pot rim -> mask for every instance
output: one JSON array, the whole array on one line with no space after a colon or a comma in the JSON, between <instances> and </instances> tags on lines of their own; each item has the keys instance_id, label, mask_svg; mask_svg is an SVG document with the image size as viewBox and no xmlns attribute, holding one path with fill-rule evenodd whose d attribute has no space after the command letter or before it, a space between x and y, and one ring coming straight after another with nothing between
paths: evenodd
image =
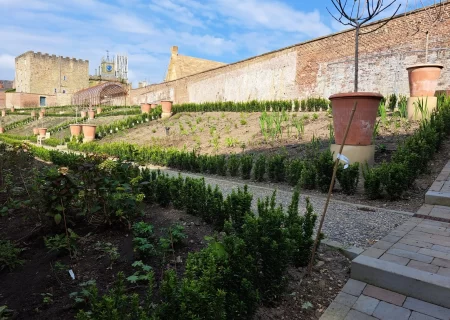
<instances>
[{"instance_id":1,"label":"pot rim","mask_svg":"<svg viewBox=\"0 0 450 320\"><path fill-rule=\"evenodd\" d=\"M84 124L69 124L69 126L81 126Z\"/></svg>"},{"instance_id":2,"label":"pot rim","mask_svg":"<svg viewBox=\"0 0 450 320\"><path fill-rule=\"evenodd\" d=\"M38 128L38 130L45 130L43 129L47 130L47 128Z\"/></svg>"},{"instance_id":3,"label":"pot rim","mask_svg":"<svg viewBox=\"0 0 450 320\"><path fill-rule=\"evenodd\" d=\"M444 66L443 64L435 63L420 63L422 64L417 64L406 67L406 70L422 68L431 67L436 67L442 69L444 68Z\"/></svg>"},{"instance_id":4,"label":"pot rim","mask_svg":"<svg viewBox=\"0 0 450 320\"><path fill-rule=\"evenodd\" d=\"M93 127L97 127L97 125L93 124L79 124L82 126L88 126Z\"/></svg>"},{"instance_id":5,"label":"pot rim","mask_svg":"<svg viewBox=\"0 0 450 320\"><path fill-rule=\"evenodd\" d=\"M173 104L173 100L162 100L159 102L172 102Z\"/></svg>"},{"instance_id":6,"label":"pot rim","mask_svg":"<svg viewBox=\"0 0 450 320\"><path fill-rule=\"evenodd\" d=\"M384 96L379 93L373 92L350 92L346 93L340 93L334 94L329 97L329 100L337 99L356 98L367 98L378 99L382 99L383 97Z\"/></svg>"}]
</instances>

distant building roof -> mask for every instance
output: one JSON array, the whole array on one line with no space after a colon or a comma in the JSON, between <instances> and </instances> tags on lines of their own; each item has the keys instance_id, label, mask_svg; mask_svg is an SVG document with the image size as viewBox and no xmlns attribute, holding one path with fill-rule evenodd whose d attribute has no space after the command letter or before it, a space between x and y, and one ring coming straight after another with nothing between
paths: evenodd
<instances>
[{"instance_id":1,"label":"distant building roof","mask_svg":"<svg viewBox=\"0 0 450 320\"><path fill-rule=\"evenodd\" d=\"M167 82L205 71L226 65L225 63L208 60L204 59L181 55L178 54L178 46L173 46L171 50L172 55L169 64L165 80Z\"/></svg>"},{"instance_id":2,"label":"distant building roof","mask_svg":"<svg viewBox=\"0 0 450 320\"><path fill-rule=\"evenodd\" d=\"M12 89L13 87L13 81L5 80L0 80L0 88L3 89Z\"/></svg>"}]
</instances>

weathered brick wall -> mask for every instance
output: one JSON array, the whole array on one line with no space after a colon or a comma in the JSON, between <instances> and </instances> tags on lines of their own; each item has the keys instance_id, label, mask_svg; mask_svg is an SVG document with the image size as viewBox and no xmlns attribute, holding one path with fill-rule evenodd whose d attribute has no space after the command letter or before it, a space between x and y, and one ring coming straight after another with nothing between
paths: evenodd
<instances>
[{"instance_id":1,"label":"weathered brick wall","mask_svg":"<svg viewBox=\"0 0 450 320\"><path fill-rule=\"evenodd\" d=\"M16 88L17 92L31 93L53 95L57 93L73 93L89 86L89 62L86 60L77 59L28 51L15 59L16 69Z\"/></svg>"},{"instance_id":2,"label":"weathered brick wall","mask_svg":"<svg viewBox=\"0 0 450 320\"><path fill-rule=\"evenodd\" d=\"M293 99L314 96L328 96L335 93L353 91L354 67L354 31L351 30L320 38L191 76L161 84L156 84L131 91L130 99L133 104L144 102L147 96L151 101L171 97L175 103L214 101L245 101L253 99ZM411 18L418 20L427 13L423 11L418 11L407 16L398 16L385 26L376 31L360 37L359 91L375 91L384 94L396 93L409 94L407 66L424 61L425 39L424 33L409 35ZM450 89L450 2L445 5L444 20L433 28L430 39L430 50L429 61L443 63L444 67L437 90ZM378 28L382 21L363 28L363 33Z\"/></svg>"},{"instance_id":3,"label":"weathered brick wall","mask_svg":"<svg viewBox=\"0 0 450 320\"><path fill-rule=\"evenodd\" d=\"M6 95L4 91L0 91L0 108L4 108L6 105Z\"/></svg>"}]
</instances>

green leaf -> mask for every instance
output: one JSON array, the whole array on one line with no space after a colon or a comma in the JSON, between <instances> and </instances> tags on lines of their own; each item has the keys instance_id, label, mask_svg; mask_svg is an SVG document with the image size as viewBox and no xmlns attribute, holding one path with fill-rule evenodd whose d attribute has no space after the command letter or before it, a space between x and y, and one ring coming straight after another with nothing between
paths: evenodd
<instances>
[{"instance_id":1,"label":"green leaf","mask_svg":"<svg viewBox=\"0 0 450 320\"><path fill-rule=\"evenodd\" d=\"M312 303L311 303L308 301L302 304L302 309L306 309L306 310L311 308L313 307Z\"/></svg>"},{"instance_id":2,"label":"green leaf","mask_svg":"<svg viewBox=\"0 0 450 320\"><path fill-rule=\"evenodd\" d=\"M55 223L58 224L60 223L62 218L61 214L56 214L54 217Z\"/></svg>"},{"instance_id":3,"label":"green leaf","mask_svg":"<svg viewBox=\"0 0 450 320\"><path fill-rule=\"evenodd\" d=\"M139 278L136 274L136 273L132 275L128 277L127 276L127 280L132 283L136 283L139 279Z\"/></svg>"}]
</instances>

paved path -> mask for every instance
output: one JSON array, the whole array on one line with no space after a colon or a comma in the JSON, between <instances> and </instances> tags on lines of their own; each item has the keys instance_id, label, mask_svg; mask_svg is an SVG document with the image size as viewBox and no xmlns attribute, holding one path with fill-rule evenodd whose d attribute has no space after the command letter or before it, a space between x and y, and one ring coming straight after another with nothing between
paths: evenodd
<instances>
[{"instance_id":1,"label":"paved path","mask_svg":"<svg viewBox=\"0 0 450 320\"><path fill-rule=\"evenodd\" d=\"M426 320L441 319L450 320L450 203L447 202L450 197L450 160L428 192L424 204L418 211L415 216L399 226L352 261L351 279L322 317L321 320L368 319L406 319L415 320L422 319ZM374 292L380 295L374 297ZM379 287L374 290L372 286Z\"/></svg>"}]
</instances>

